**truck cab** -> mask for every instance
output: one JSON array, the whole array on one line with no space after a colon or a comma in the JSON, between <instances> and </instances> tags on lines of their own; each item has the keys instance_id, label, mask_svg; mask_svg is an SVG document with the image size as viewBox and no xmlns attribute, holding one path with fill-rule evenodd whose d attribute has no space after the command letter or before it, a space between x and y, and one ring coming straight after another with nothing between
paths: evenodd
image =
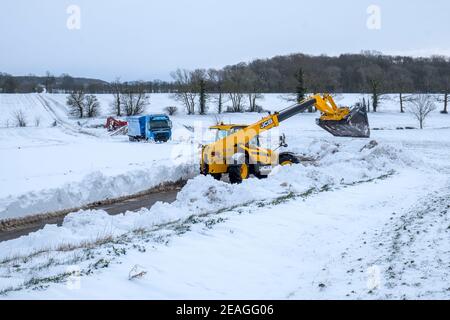
<instances>
[{"instance_id":1,"label":"truck cab","mask_svg":"<svg viewBox=\"0 0 450 320\"><path fill-rule=\"evenodd\" d=\"M128 124L128 135L130 141L145 141L166 142L171 139L172 133L172 123L170 119L167 115L161 114L154 114L156 115L135 116L127 118Z\"/></svg>"}]
</instances>

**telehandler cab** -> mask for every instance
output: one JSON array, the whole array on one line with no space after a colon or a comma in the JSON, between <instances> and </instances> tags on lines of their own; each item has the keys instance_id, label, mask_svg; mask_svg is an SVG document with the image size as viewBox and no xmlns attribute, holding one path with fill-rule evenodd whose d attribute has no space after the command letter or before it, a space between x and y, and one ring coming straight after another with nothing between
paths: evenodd
<instances>
[{"instance_id":1,"label":"telehandler cab","mask_svg":"<svg viewBox=\"0 0 450 320\"><path fill-rule=\"evenodd\" d=\"M252 125L220 124L209 128L216 131L216 141L210 144L202 146L202 152L200 168L201 173L205 175L211 175L216 179L221 179L223 174L228 174L231 183L239 183L248 178L251 173L258 178L266 178L276 165L290 165L299 162L299 158L291 152L278 153L274 150L262 148L259 142L259 134L278 126L282 122L304 111L309 107L314 106L321 112L321 116L317 121L318 125L335 136L342 137L355 137L366 138L371 137L367 115L365 108L356 107L352 109L345 107L338 107L330 95L320 95L316 94L295 105L269 115ZM280 146L287 147L284 138L280 138Z\"/></svg>"}]
</instances>

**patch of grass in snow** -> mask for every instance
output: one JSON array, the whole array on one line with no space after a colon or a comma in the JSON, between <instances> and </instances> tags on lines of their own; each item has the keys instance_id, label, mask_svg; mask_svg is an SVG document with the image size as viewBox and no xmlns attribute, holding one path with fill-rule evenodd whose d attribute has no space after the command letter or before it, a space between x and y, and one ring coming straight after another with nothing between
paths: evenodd
<instances>
[{"instance_id":1,"label":"patch of grass in snow","mask_svg":"<svg viewBox=\"0 0 450 320\"><path fill-rule=\"evenodd\" d=\"M381 180L385 180L388 178L389 178L395 174L396 174L396 172L395 170L391 170L385 174L369 179L357 181L349 183L342 183L342 185L347 186L353 186L360 185L360 184L373 182Z\"/></svg>"},{"instance_id":2,"label":"patch of grass in snow","mask_svg":"<svg viewBox=\"0 0 450 320\"><path fill-rule=\"evenodd\" d=\"M59 245L53 250L55 251L64 252L73 251L77 249L91 249L96 248L105 244L111 243L116 241L113 237L112 235L105 235L107 236L98 237L97 239L89 241L89 240L78 243L77 244L65 243Z\"/></svg>"},{"instance_id":3,"label":"patch of grass in snow","mask_svg":"<svg viewBox=\"0 0 450 320\"><path fill-rule=\"evenodd\" d=\"M111 250L108 250L108 254L112 254L118 257L126 254L126 249L122 247L123 248L117 248L114 246L113 245Z\"/></svg>"},{"instance_id":4,"label":"patch of grass in snow","mask_svg":"<svg viewBox=\"0 0 450 320\"><path fill-rule=\"evenodd\" d=\"M44 254L48 254L52 252L67 252L74 251L78 249L93 249L109 243L113 243L119 239L115 239L112 235L105 236L99 237L93 240L89 240L83 241L79 243L74 244L66 243L59 244L55 247L42 248L33 252L29 254L23 255L15 255L7 257L0 261L0 266L6 265L12 263L29 263L32 259Z\"/></svg>"},{"instance_id":5,"label":"patch of grass in snow","mask_svg":"<svg viewBox=\"0 0 450 320\"><path fill-rule=\"evenodd\" d=\"M284 203L288 201L297 197L297 195L293 192L289 192L288 194L277 198L269 203L271 205L278 205L282 203Z\"/></svg>"},{"instance_id":6,"label":"patch of grass in snow","mask_svg":"<svg viewBox=\"0 0 450 320\"><path fill-rule=\"evenodd\" d=\"M201 222L201 220L198 216L194 215L192 215L187 219L186 218L185 223L193 224L197 224Z\"/></svg>"},{"instance_id":7,"label":"patch of grass in snow","mask_svg":"<svg viewBox=\"0 0 450 320\"><path fill-rule=\"evenodd\" d=\"M206 228L211 229L212 229L214 225L225 222L227 220L223 218L219 218L215 219L213 218L204 222Z\"/></svg>"},{"instance_id":8,"label":"patch of grass in snow","mask_svg":"<svg viewBox=\"0 0 450 320\"><path fill-rule=\"evenodd\" d=\"M90 255L90 250L86 250L84 253L76 252L74 252L72 256L67 259L60 259L60 260L52 257L43 263L33 268L33 270L41 271L49 269L49 268L64 265L75 265L83 261L93 258L94 257Z\"/></svg>"},{"instance_id":9,"label":"patch of grass in snow","mask_svg":"<svg viewBox=\"0 0 450 320\"><path fill-rule=\"evenodd\" d=\"M31 253L27 255L23 255L17 254L5 257L1 260L0 261L0 265L5 265L13 262L20 263L26 263L30 261L33 258L47 252L51 251L51 249L47 248L43 249L40 249Z\"/></svg>"},{"instance_id":10,"label":"patch of grass in snow","mask_svg":"<svg viewBox=\"0 0 450 320\"><path fill-rule=\"evenodd\" d=\"M23 290L25 289L40 290L46 289L52 283L60 283L64 282L71 276L75 275L77 272L66 272L48 277L33 277L22 284L15 287L11 286L0 290L0 296L5 296L10 293Z\"/></svg>"},{"instance_id":11,"label":"patch of grass in snow","mask_svg":"<svg viewBox=\"0 0 450 320\"><path fill-rule=\"evenodd\" d=\"M0 296L6 296L8 293L21 290L21 288L17 288L10 286L0 290Z\"/></svg>"},{"instance_id":12,"label":"patch of grass in snow","mask_svg":"<svg viewBox=\"0 0 450 320\"><path fill-rule=\"evenodd\" d=\"M96 269L100 269L107 268L109 266L110 262L109 260L101 258L93 264L91 264L92 269L87 269L89 270ZM89 271L88 272L89 274Z\"/></svg>"},{"instance_id":13,"label":"patch of grass in snow","mask_svg":"<svg viewBox=\"0 0 450 320\"><path fill-rule=\"evenodd\" d=\"M73 275L76 273L74 272L66 272L53 276L40 278L36 277L37 278L34 277L27 281L23 284L23 287L28 288L32 288L33 290L40 289L44 289L46 284L47 285L50 283L61 283L67 280L68 277Z\"/></svg>"},{"instance_id":14,"label":"patch of grass in snow","mask_svg":"<svg viewBox=\"0 0 450 320\"><path fill-rule=\"evenodd\" d=\"M187 224L182 224L175 227L174 230L176 234L177 235L181 235L187 232L191 231L191 226Z\"/></svg>"}]
</instances>

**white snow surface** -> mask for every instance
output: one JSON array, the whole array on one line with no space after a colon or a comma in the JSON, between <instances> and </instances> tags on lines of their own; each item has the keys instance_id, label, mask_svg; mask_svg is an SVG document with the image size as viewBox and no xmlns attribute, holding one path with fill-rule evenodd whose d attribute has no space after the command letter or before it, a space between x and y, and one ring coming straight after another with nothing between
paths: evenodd
<instances>
[{"instance_id":1,"label":"white snow surface","mask_svg":"<svg viewBox=\"0 0 450 320\"><path fill-rule=\"evenodd\" d=\"M436 112L428 119L426 130L396 130L397 127L417 126L410 114L397 114L395 103L389 103L378 114L369 114L372 130L372 140L376 141L331 137L313 123L317 115L304 114L282 126L291 150L315 158L315 163L278 168L265 180L250 179L237 186L202 176L193 177L179 193L174 203L157 203L151 208L110 217L105 211L80 211L69 214L61 227L50 225L39 231L17 239L0 243L0 294L5 298L148 299L424 299L450 297L450 144L449 117ZM61 206L104 196L112 196L142 189L166 179L192 175L197 164L196 143L184 130L183 125L193 125L201 119L210 126L215 116L191 117L182 114L173 118L177 133L173 142L164 145L146 144L130 144L122 138L108 138L97 129L79 128L68 118L66 127L48 128L0 129L2 154L5 163L0 179L8 184L9 192L2 188L3 206L11 208L11 215L24 214L17 199L22 195L25 208L34 208L38 211L56 201L53 194L61 192ZM257 114L225 114L224 121L251 123L262 116ZM275 111L280 103L278 96L270 95L263 102L273 105ZM142 278L129 280L130 270L146 270ZM360 98L355 95L344 95L339 102L348 104ZM54 104L62 99L63 95L47 97L46 101ZM19 165L23 150L29 150L28 160ZM162 107L171 101L154 94L151 99L160 99ZM20 179L34 179L29 188ZM87 147L86 157L81 162L79 154ZM38 158L41 165L27 166ZM73 195L66 195L64 190L73 190ZM64 171L73 166L75 172ZM47 180L51 188L45 188Z\"/></svg>"}]
</instances>

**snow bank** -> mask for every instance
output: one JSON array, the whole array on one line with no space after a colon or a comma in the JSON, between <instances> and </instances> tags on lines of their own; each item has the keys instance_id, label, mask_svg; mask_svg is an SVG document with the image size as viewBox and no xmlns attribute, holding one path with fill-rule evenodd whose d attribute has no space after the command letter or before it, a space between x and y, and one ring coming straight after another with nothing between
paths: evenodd
<instances>
[{"instance_id":1,"label":"snow bank","mask_svg":"<svg viewBox=\"0 0 450 320\"><path fill-rule=\"evenodd\" d=\"M192 164L183 163L176 166L154 165L149 169L143 169L135 170L112 176L106 175L99 171L92 172L79 182L66 183L61 187L38 191L30 192L17 197L9 197L0 201L0 220L4 219L21 217L30 215L79 207L83 205L106 199L116 198L137 193L157 186L163 183L169 183L188 179L194 176L198 167Z\"/></svg>"},{"instance_id":2,"label":"snow bank","mask_svg":"<svg viewBox=\"0 0 450 320\"><path fill-rule=\"evenodd\" d=\"M198 176L190 180L179 193L175 202L171 204L159 202L150 209L143 209L138 212L129 212L115 216L109 216L105 211L81 211L67 215L61 227L49 226L28 236L6 242L0 243L0 257L14 254L31 252L40 248L52 247L62 243L76 243L93 240L104 235L117 236L141 228L149 228L187 218L191 216L217 212L257 201L268 201L292 194L299 195L314 189L319 190L325 186L330 188L378 178L392 171L414 163L413 157L397 147L390 145L381 145L354 140L350 140L344 145L335 144L328 142L314 142L309 147L310 154L318 156L316 165L298 165L276 168L269 178L264 180L250 179L239 185L233 185L204 176ZM118 193L123 185L130 185L138 189L139 182L133 182L133 177L112 178L107 182L101 182L100 176L86 184L91 191L86 193L79 191L67 191L66 197L84 197L84 199L101 194L103 189ZM190 168L179 169L172 176L173 180L190 173ZM137 175L138 180L143 175Z\"/></svg>"}]
</instances>

